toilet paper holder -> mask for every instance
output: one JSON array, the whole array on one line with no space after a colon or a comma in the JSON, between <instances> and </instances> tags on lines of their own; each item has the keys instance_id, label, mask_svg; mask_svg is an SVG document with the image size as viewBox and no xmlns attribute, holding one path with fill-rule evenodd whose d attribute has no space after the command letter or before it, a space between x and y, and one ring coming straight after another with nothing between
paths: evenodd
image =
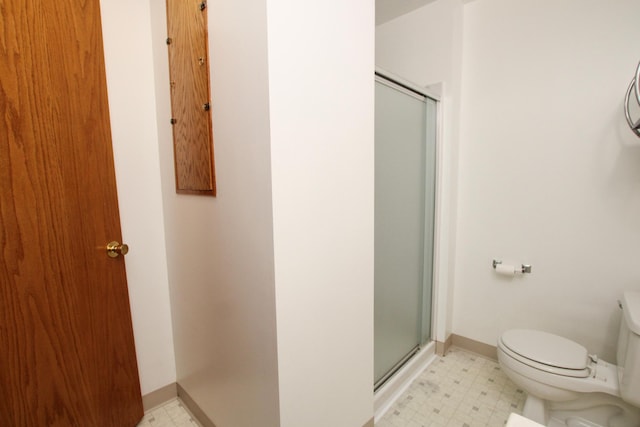
<instances>
[{"instance_id":1,"label":"toilet paper holder","mask_svg":"<svg viewBox=\"0 0 640 427\"><path fill-rule=\"evenodd\" d=\"M519 272L523 273L523 274L527 273L531 273L532 267L531 265L527 264L521 264L521 268ZM497 265L502 264L502 261L499 261L494 259L492 263L493 268L496 269Z\"/></svg>"}]
</instances>

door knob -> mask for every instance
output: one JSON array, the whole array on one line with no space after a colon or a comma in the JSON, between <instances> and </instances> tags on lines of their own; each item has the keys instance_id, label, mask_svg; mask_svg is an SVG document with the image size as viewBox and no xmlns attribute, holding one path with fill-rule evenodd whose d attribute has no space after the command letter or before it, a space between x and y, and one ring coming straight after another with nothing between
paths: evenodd
<instances>
[{"instance_id":1,"label":"door knob","mask_svg":"<svg viewBox=\"0 0 640 427\"><path fill-rule=\"evenodd\" d=\"M108 243L106 247L108 257L114 258L118 257L120 254L124 255L128 254L129 248L127 244L120 244L120 243L116 241L111 241L113 242Z\"/></svg>"}]
</instances>

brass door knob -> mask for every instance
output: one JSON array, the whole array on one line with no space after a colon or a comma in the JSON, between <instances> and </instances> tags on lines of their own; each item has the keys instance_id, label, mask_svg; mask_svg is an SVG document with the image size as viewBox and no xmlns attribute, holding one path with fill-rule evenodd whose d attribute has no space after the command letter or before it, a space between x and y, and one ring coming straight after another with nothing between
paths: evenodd
<instances>
[{"instance_id":1,"label":"brass door knob","mask_svg":"<svg viewBox=\"0 0 640 427\"><path fill-rule=\"evenodd\" d=\"M125 255L128 253L129 249L128 245L124 244L120 244L120 243L116 241L112 241L107 244L106 249L107 251L107 255L112 258L116 258L117 257L121 254L121 255Z\"/></svg>"}]
</instances>

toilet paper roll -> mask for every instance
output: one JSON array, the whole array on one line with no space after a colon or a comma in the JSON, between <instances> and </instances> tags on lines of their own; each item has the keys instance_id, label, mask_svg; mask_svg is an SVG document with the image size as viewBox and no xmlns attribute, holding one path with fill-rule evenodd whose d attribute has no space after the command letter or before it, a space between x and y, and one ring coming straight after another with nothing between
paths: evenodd
<instances>
[{"instance_id":1,"label":"toilet paper roll","mask_svg":"<svg viewBox=\"0 0 640 427\"><path fill-rule=\"evenodd\" d=\"M495 268L496 273L501 275L514 276L516 273L516 269L513 265L501 264L497 264Z\"/></svg>"}]
</instances>

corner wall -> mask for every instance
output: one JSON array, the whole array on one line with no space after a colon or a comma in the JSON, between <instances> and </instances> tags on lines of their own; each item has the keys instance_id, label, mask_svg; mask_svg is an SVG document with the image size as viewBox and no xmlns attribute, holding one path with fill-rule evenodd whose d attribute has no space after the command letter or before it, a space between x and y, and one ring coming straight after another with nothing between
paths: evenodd
<instances>
[{"instance_id":1,"label":"corner wall","mask_svg":"<svg viewBox=\"0 0 640 427\"><path fill-rule=\"evenodd\" d=\"M640 248L640 140L630 132L624 119L622 101L640 56L635 41L640 39L636 16L640 16L640 3L634 0L607 1L499 0L478 0L465 5L457 256L453 331L457 334L494 345L501 331L511 328L539 328L574 339L613 363L620 315L616 301L625 289L640 289L640 272L637 267ZM493 257L508 263L532 263L532 275L511 278L496 275L490 267Z\"/></svg>"},{"instance_id":2,"label":"corner wall","mask_svg":"<svg viewBox=\"0 0 640 427\"><path fill-rule=\"evenodd\" d=\"M279 425L278 379L273 251L267 56L266 6L265 0L251 0L242 2L208 1L213 126L218 197L175 194L167 54L165 1L151 0L156 83L157 113L170 287L178 382L181 386L217 426L251 427L255 426L274 427Z\"/></svg>"},{"instance_id":3,"label":"corner wall","mask_svg":"<svg viewBox=\"0 0 640 427\"><path fill-rule=\"evenodd\" d=\"M373 403L373 3L366 1L333 3L301 8L296 2L269 2L270 29L267 33L267 1L235 2L209 1L209 13L214 129L218 198L175 195L164 0L131 4L120 1L102 4L118 180L124 233L132 248L127 262L143 394L177 381L217 426L359 426L372 423ZM276 302L275 259L278 263L278 297ZM268 59L267 46L274 54Z\"/></svg>"}]
</instances>

